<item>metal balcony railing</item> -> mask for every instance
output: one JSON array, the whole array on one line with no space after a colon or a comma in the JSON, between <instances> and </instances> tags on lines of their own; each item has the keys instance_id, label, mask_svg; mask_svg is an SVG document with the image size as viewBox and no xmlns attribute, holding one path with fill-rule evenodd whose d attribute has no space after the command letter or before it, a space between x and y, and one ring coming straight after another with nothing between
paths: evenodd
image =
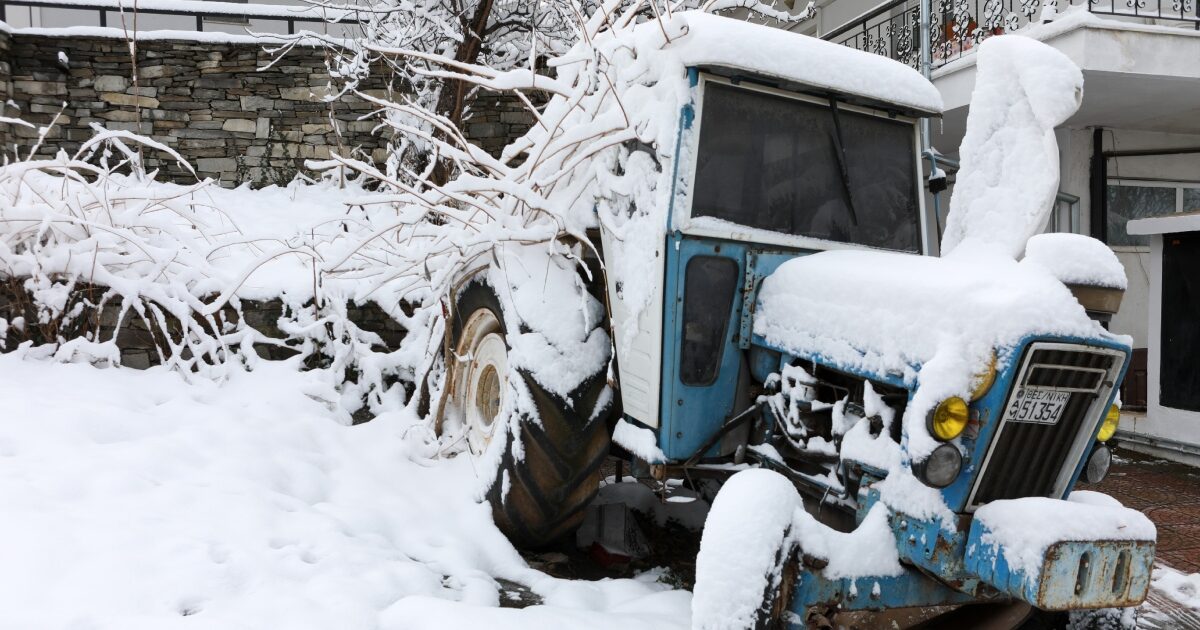
<instances>
[{"instance_id":1,"label":"metal balcony railing","mask_svg":"<svg viewBox=\"0 0 1200 630\"><path fill-rule=\"evenodd\" d=\"M1046 4L1053 5L1060 14L1067 6L1086 5L1088 11L1094 14L1132 19L1169 22L1200 29L1200 0L932 0L930 39L933 69L942 66L963 56L989 36L1018 31L1031 23L1041 22ZM920 53L920 0L891 0L869 11L821 37L826 40L892 58L919 69Z\"/></svg>"},{"instance_id":2,"label":"metal balcony railing","mask_svg":"<svg viewBox=\"0 0 1200 630\"><path fill-rule=\"evenodd\" d=\"M263 20L273 23L286 23L287 34L295 34L297 25L338 23L355 25L366 21L369 16L354 9L331 9L315 6L292 6L253 4L200 0L90 0L0 0L0 21L7 21L10 10L16 8L33 8L62 10L94 16L94 19L84 19L69 25L107 27L114 16L129 15L136 13L143 15L180 16L193 18L195 31L204 32L206 22L246 23L250 20Z\"/></svg>"}]
</instances>

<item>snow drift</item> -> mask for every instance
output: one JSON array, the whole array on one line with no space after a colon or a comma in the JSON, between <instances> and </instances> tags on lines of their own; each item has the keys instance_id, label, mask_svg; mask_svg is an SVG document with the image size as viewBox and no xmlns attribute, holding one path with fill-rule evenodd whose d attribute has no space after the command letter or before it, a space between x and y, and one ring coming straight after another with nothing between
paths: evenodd
<instances>
[{"instance_id":1,"label":"snow drift","mask_svg":"<svg viewBox=\"0 0 1200 630\"><path fill-rule=\"evenodd\" d=\"M1027 240L1044 229L1057 193L1059 181L1059 151L1053 130L1076 112L1082 100L1083 78L1080 69L1064 54L1043 43L1016 34L987 38L977 50L977 76L960 153L961 168L957 176L941 249L945 256L962 247L973 248L979 243L991 243L1015 259L1024 251Z\"/></svg>"},{"instance_id":2,"label":"snow drift","mask_svg":"<svg viewBox=\"0 0 1200 630\"><path fill-rule=\"evenodd\" d=\"M438 440L404 409L386 413L370 423L348 428L331 421L342 395L316 372L300 372L287 363L267 362L252 371L232 368L222 384L203 379L189 381L164 366L138 371L41 361L21 351L0 355L0 394L6 402L5 422L0 423L0 555L0 627L58 629L268 628L373 630L459 627L686 628L690 595L660 583L654 571L636 580L561 581L530 568L492 523L488 506L475 500L475 470L468 458L440 459ZM506 588L497 579L520 583L542 598L543 605L521 610L496 608Z\"/></svg>"}]
</instances>

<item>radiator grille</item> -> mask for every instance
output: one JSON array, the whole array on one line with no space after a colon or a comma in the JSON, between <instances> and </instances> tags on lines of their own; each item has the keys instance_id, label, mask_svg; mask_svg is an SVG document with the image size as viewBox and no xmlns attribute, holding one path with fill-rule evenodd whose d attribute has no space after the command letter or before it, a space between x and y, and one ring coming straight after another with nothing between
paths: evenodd
<instances>
[{"instance_id":1,"label":"radiator grille","mask_svg":"<svg viewBox=\"0 0 1200 630\"><path fill-rule=\"evenodd\" d=\"M1074 345L1040 342L1030 345L1022 359L1021 369L1000 415L1001 424L984 461L969 503L970 509L995 500L1036 496L1056 497L1061 495L1100 418L1125 356L1118 351ZM1008 409L1030 388L1071 393L1056 424L1008 421Z\"/></svg>"}]
</instances>

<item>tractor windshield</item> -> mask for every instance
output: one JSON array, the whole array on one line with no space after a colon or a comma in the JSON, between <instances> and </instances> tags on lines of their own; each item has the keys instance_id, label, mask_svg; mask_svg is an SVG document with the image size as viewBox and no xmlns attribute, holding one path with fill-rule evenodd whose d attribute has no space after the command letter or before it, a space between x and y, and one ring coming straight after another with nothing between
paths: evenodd
<instances>
[{"instance_id":1,"label":"tractor windshield","mask_svg":"<svg viewBox=\"0 0 1200 630\"><path fill-rule=\"evenodd\" d=\"M919 206L914 124L867 113L833 102L814 102L708 80L705 85L701 114L699 145L692 211L693 217L712 217L750 227L790 234L903 251L919 252Z\"/></svg>"}]
</instances>

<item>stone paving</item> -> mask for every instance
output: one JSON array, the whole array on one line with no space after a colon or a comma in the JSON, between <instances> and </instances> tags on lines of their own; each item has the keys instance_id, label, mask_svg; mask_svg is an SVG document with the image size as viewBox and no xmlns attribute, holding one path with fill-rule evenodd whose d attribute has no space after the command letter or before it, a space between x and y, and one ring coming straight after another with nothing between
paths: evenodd
<instances>
[{"instance_id":1,"label":"stone paving","mask_svg":"<svg viewBox=\"0 0 1200 630\"><path fill-rule=\"evenodd\" d=\"M1200 572L1200 469L1125 450L1118 449L1109 476L1095 487L1078 486L1104 492L1116 498L1128 507L1143 511L1156 525L1158 530L1157 563L1185 573ZM1146 602L1139 610L1138 630L1200 630L1200 615L1176 602L1156 589L1151 589Z\"/></svg>"},{"instance_id":2,"label":"stone paving","mask_svg":"<svg viewBox=\"0 0 1200 630\"><path fill-rule=\"evenodd\" d=\"M1107 478L1095 488L1080 484L1079 489L1094 489L1113 496L1126 506L1144 512L1158 527L1157 557L1159 562L1185 573L1200 573L1200 469L1159 459L1118 448L1113 466Z\"/></svg>"}]
</instances>

